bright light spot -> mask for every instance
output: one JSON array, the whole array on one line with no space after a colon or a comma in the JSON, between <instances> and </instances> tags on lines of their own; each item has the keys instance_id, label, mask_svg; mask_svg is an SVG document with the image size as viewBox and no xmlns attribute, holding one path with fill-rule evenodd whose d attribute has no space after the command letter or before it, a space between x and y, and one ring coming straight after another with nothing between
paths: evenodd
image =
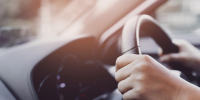
<instances>
[{"instance_id":1,"label":"bright light spot","mask_svg":"<svg viewBox=\"0 0 200 100\"><path fill-rule=\"evenodd\" d=\"M60 78L59 74L58 76L57 74L57 80L61 79Z\"/></svg>"},{"instance_id":2,"label":"bright light spot","mask_svg":"<svg viewBox=\"0 0 200 100\"><path fill-rule=\"evenodd\" d=\"M60 86L60 88L63 88L67 85L65 83L61 83Z\"/></svg>"}]
</instances>

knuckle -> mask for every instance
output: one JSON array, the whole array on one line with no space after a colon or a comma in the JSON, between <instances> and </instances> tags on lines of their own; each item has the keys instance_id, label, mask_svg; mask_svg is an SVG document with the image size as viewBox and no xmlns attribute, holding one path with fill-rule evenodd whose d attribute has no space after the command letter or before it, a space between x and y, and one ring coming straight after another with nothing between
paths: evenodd
<instances>
[{"instance_id":1,"label":"knuckle","mask_svg":"<svg viewBox=\"0 0 200 100\"><path fill-rule=\"evenodd\" d=\"M137 72L141 72L145 71L146 67L147 69L147 64L144 62L141 62L137 63L135 66L134 64L134 68L133 66L131 70L132 73Z\"/></svg>"},{"instance_id":2,"label":"knuckle","mask_svg":"<svg viewBox=\"0 0 200 100\"><path fill-rule=\"evenodd\" d=\"M116 65L118 66L121 62L122 57L121 56L117 58L116 61Z\"/></svg>"},{"instance_id":3,"label":"knuckle","mask_svg":"<svg viewBox=\"0 0 200 100\"><path fill-rule=\"evenodd\" d=\"M118 90L123 94L124 93L122 88L123 86L123 82L119 82L117 88L118 86Z\"/></svg>"},{"instance_id":4,"label":"knuckle","mask_svg":"<svg viewBox=\"0 0 200 100\"><path fill-rule=\"evenodd\" d=\"M147 91L145 87L141 87L137 89L136 92L138 96L138 97L143 98L144 98L146 94L146 90Z\"/></svg>"},{"instance_id":5,"label":"knuckle","mask_svg":"<svg viewBox=\"0 0 200 100\"><path fill-rule=\"evenodd\" d=\"M150 59L152 58L148 55L143 55L143 60L148 61L152 60Z\"/></svg>"},{"instance_id":6,"label":"knuckle","mask_svg":"<svg viewBox=\"0 0 200 100\"><path fill-rule=\"evenodd\" d=\"M120 72L116 72L115 77L115 79L118 83L120 80L120 75L121 77Z\"/></svg>"},{"instance_id":7,"label":"knuckle","mask_svg":"<svg viewBox=\"0 0 200 100\"><path fill-rule=\"evenodd\" d=\"M148 78L148 76L147 75L142 73L137 73L139 74L134 74L129 77L130 79L130 83L134 83L137 82L142 83L142 84L147 82Z\"/></svg>"},{"instance_id":8,"label":"knuckle","mask_svg":"<svg viewBox=\"0 0 200 100\"><path fill-rule=\"evenodd\" d=\"M125 59L130 58L131 55L129 54L125 54L127 55L123 55L117 58L116 62L120 62Z\"/></svg>"},{"instance_id":9,"label":"knuckle","mask_svg":"<svg viewBox=\"0 0 200 100\"><path fill-rule=\"evenodd\" d=\"M122 70L120 70L115 73L115 78L117 82L119 82L123 80L124 79L130 75Z\"/></svg>"},{"instance_id":10,"label":"knuckle","mask_svg":"<svg viewBox=\"0 0 200 100\"><path fill-rule=\"evenodd\" d=\"M135 68L138 68L138 70L143 71L145 71L148 67L147 68L148 64L146 62L142 62Z\"/></svg>"},{"instance_id":11,"label":"knuckle","mask_svg":"<svg viewBox=\"0 0 200 100\"><path fill-rule=\"evenodd\" d=\"M131 55L127 54L128 55L123 55L117 58L116 63L116 65L120 65L124 60L129 59Z\"/></svg>"},{"instance_id":12,"label":"knuckle","mask_svg":"<svg viewBox=\"0 0 200 100\"><path fill-rule=\"evenodd\" d=\"M147 67L147 63L146 62L142 62L139 66L141 70L145 70Z\"/></svg>"},{"instance_id":13,"label":"knuckle","mask_svg":"<svg viewBox=\"0 0 200 100\"><path fill-rule=\"evenodd\" d=\"M137 65L132 68L132 72L136 72L135 71L137 72L140 71L141 67L140 69L140 65Z\"/></svg>"},{"instance_id":14,"label":"knuckle","mask_svg":"<svg viewBox=\"0 0 200 100\"><path fill-rule=\"evenodd\" d=\"M147 82L148 78L148 73L147 73L143 71L141 71L141 69L137 71L138 72L130 75L131 80L132 84L134 82L139 82L143 83Z\"/></svg>"},{"instance_id":15,"label":"knuckle","mask_svg":"<svg viewBox=\"0 0 200 100\"><path fill-rule=\"evenodd\" d=\"M133 74L136 72L139 72L140 70L139 66L135 66L130 69L132 75Z\"/></svg>"},{"instance_id":16,"label":"knuckle","mask_svg":"<svg viewBox=\"0 0 200 100\"><path fill-rule=\"evenodd\" d=\"M123 55L117 58L116 63L116 68L117 70L132 62L133 60L133 55L131 54L125 54L127 55Z\"/></svg>"},{"instance_id":17,"label":"knuckle","mask_svg":"<svg viewBox=\"0 0 200 100\"><path fill-rule=\"evenodd\" d=\"M147 79L145 75L143 74L137 76L136 75L135 80L142 82L146 80Z\"/></svg>"}]
</instances>

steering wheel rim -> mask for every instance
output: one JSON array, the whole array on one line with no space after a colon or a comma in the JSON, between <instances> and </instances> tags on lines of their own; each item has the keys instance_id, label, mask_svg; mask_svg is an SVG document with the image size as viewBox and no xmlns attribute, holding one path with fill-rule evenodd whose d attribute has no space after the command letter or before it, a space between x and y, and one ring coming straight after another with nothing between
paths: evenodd
<instances>
[{"instance_id":1,"label":"steering wheel rim","mask_svg":"<svg viewBox=\"0 0 200 100\"><path fill-rule=\"evenodd\" d=\"M157 21L150 16L148 15L140 15L136 16L127 21L125 25L124 26L121 39L121 50L122 54L137 54L141 55L142 54L140 48L139 39L139 35L141 30L146 32L148 36L149 36L162 48L163 52L163 54L175 53L179 52L179 48L175 45L172 42L170 38L167 34L160 26ZM184 74L181 76L187 76L183 78L188 81L192 81L194 80L194 76L192 74L192 70L179 63L171 63L169 64L173 69L181 71Z\"/></svg>"}]
</instances>

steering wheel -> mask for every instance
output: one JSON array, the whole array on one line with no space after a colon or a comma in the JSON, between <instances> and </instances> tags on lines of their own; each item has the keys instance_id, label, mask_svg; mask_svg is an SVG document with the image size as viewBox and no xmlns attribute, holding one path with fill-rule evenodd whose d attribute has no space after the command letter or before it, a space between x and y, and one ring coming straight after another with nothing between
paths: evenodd
<instances>
[{"instance_id":1,"label":"steering wheel","mask_svg":"<svg viewBox=\"0 0 200 100\"><path fill-rule=\"evenodd\" d=\"M140 55L141 53L139 41L139 33L140 35L141 31L147 33L147 35L151 37L162 49L163 50L163 54L174 53L175 53L179 52L179 48L175 45L172 42L170 38L167 34L160 26L156 20L155 20L151 17L147 15L139 15L137 16L136 16L127 21L123 29L121 41L121 50L122 54L138 54ZM194 80L194 76L192 74L192 70L179 63L170 63L169 65L174 69L182 72L181 77L190 82Z\"/></svg>"}]
</instances>

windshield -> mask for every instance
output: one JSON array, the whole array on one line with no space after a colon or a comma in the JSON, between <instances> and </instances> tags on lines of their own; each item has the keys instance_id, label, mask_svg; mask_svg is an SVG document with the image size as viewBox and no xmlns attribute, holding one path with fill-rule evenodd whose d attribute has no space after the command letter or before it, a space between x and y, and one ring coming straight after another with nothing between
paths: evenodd
<instances>
[{"instance_id":1,"label":"windshield","mask_svg":"<svg viewBox=\"0 0 200 100\"><path fill-rule=\"evenodd\" d=\"M38 38L45 38L54 36L61 32L71 23L77 18L87 9L88 9L94 4L95 0L0 0L0 47L8 47L24 43L32 40Z\"/></svg>"},{"instance_id":2,"label":"windshield","mask_svg":"<svg viewBox=\"0 0 200 100\"><path fill-rule=\"evenodd\" d=\"M159 8L157 9L156 13L156 17L157 19L165 29L171 31L172 34L200 34L200 0L169 0Z\"/></svg>"},{"instance_id":3,"label":"windshield","mask_svg":"<svg viewBox=\"0 0 200 100\"><path fill-rule=\"evenodd\" d=\"M54 37L59 34L63 35L64 34L68 34L85 33L93 35L94 34L100 35L131 11L139 5L145 1L143 0L126 0L126 2L123 0L0 0L0 29L0 47L9 47L15 45L21 44L32 40L38 38L43 38Z\"/></svg>"}]
</instances>

